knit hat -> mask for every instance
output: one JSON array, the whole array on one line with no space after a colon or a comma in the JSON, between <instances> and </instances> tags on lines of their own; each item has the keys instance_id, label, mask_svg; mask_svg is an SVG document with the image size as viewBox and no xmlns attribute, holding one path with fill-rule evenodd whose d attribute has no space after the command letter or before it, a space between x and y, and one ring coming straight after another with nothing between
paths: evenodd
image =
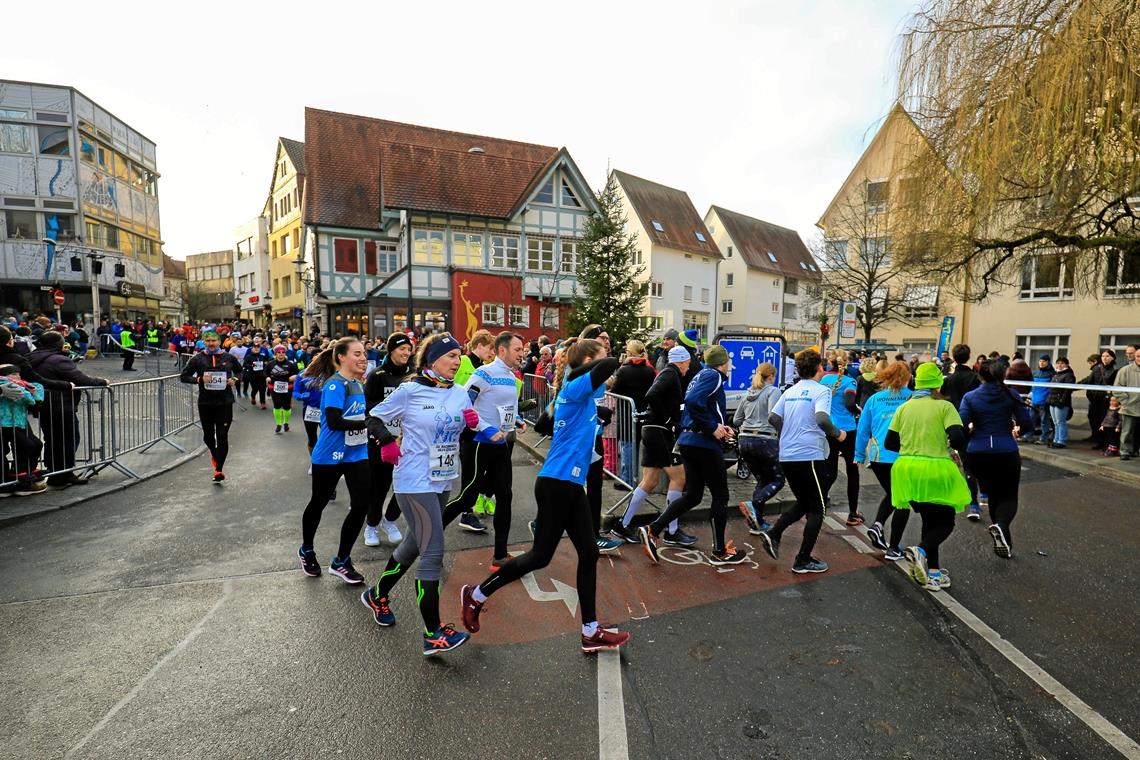
<instances>
[{"instance_id":1,"label":"knit hat","mask_svg":"<svg viewBox=\"0 0 1140 760\"><path fill-rule=\"evenodd\" d=\"M386 344L387 353L391 354L395 349L403 345L412 345L412 342L406 333L396 332L389 337Z\"/></svg>"},{"instance_id":2,"label":"knit hat","mask_svg":"<svg viewBox=\"0 0 1140 760\"><path fill-rule=\"evenodd\" d=\"M273 352L275 353L280 352L285 354L288 350L286 346L282 344L279 344L273 347Z\"/></svg>"},{"instance_id":3,"label":"knit hat","mask_svg":"<svg viewBox=\"0 0 1140 760\"><path fill-rule=\"evenodd\" d=\"M201 335L201 339L204 340L209 339L220 340L220 336L216 331L212 330L207 331Z\"/></svg>"},{"instance_id":4,"label":"knit hat","mask_svg":"<svg viewBox=\"0 0 1140 760\"><path fill-rule=\"evenodd\" d=\"M436 340L427 347L424 358L424 367L429 368L441 357L453 350L457 349L462 351L462 347L456 339L450 335L446 334L441 338Z\"/></svg>"},{"instance_id":5,"label":"knit hat","mask_svg":"<svg viewBox=\"0 0 1140 760\"><path fill-rule=\"evenodd\" d=\"M62 348L64 341L63 337L60 333L52 331L46 331L37 339L37 348L58 349Z\"/></svg>"},{"instance_id":6,"label":"knit hat","mask_svg":"<svg viewBox=\"0 0 1140 760\"><path fill-rule=\"evenodd\" d=\"M5 364L0 366L0 376L5 376L13 374L19 372L20 368L16 365L12 364Z\"/></svg>"},{"instance_id":7,"label":"knit hat","mask_svg":"<svg viewBox=\"0 0 1140 760\"><path fill-rule=\"evenodd\" d=\"M1051 356L1048 354L1040 354L1038 358L1039 361L1047 361L1047 362L1051 360Z\"/></svg>"},{"instance_id":8,"label":"knit hat","mask_svg":"<svg viewBox=\"0 0 1140 760\"><path fill-rule=\"evenodd\" d=\"M727 364L729 360L728 352L725 348L719 345L715 345L709 347L704 354L704 360L706 365L710 367L717 367Z\"/></svg>"},{"instance_id":9,"label":"knit hat","mask_svg":"<svg viewBox=\"0 0 1140 760\"><path fill-rule=\"evenodd\" d=\"M695 328L686 330L678 336L678 340L683 344L690 347L696 348L699 337L699 332Z\"/></svg>"},{"instance_id":10,"label":"knit hat","mask_svg":"<svg viewBox=\"0 0 1140 760\"><path fill-rule=\"evenodd\" d=\"M940 369L934 362L926 362L919 365L915 372L915 388L919 390L928 389L938 389L943 385L944 377Z\"/></svg>"},{"instance_id":11,"label":"knit hat","mask_svg":"<svg viewBox=\"0 0 1140 760\"><path fill-rule=\"evenodd\" d=\"M677 363L691 360L691 355L685 347L678 345L668 350L668 359L669 363Z\"/></svg>"},{"instance_id":12,"label":"knit hat","mask_svg":"<svg viewBox=\"0 0 1140 760\"><path fill-rule=\"evenodd\" d=\"M679 334L677 330L672 328L665 332L663 338L666 339L670 339L676 341L678 340Z\"/></svg>"}]
</instances>

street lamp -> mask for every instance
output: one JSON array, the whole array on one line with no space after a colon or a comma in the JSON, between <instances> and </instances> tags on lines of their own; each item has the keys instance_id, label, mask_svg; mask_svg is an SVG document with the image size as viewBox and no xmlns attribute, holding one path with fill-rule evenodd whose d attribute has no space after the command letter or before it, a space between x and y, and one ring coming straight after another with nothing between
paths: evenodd
<instances>
[{"instance_id":1,"label":"street lamp","mask_svg":"<svg viewBox=\"0 0 1140 760\"><path fill-rule=\"evenodd\" d=\"M309 332L309 324L311 312L310 303L310 292L315 290L315 280L313 277L303 253L303 249L299 247L297 258L293 261L297 271L298 278L302 285L304 302L302 321L302 333L307 336Z\"/></svg>"}]
</instances>

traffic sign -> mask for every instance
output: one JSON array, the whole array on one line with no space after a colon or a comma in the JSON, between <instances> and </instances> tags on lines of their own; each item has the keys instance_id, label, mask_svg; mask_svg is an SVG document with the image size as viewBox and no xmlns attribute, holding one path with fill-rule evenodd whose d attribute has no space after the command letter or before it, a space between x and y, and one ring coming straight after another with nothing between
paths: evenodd
<instances>
[{"instance_id":1,"label":"traffic sign","mask_svg":"<svg viewBox=\"0 0 1140 760\"><path fill-rule=\"evenodd\" d=\"M839 327L839 335L840 339L854 339L857 325L857 305L853 302L845 301L840 304Z\"/></svg>"},{"instance_id":2,"label":"traffic sign","mask_svg":"<svg viewBox=\"0 0 1140 760\"><path fill-rule=\"evenodd\" d=\"M781 371L782 361L782 345L779 339L767 336L754 338L746 337L723 338L718 342L729 354L731 367L725 389L728 405L733 406L742 399L751 385L752 378L759 364L765 362L772 364L776 369L776 380L778 385L783 376Z\"/></svg>"},{"instance_id":3,"label":"traffic sign","mask_svg":"<svg viewBox=\"0 0 1140 760\"><path fill-rule=\"evenodd\" d=\"M303 317L303 307L294 307L292 312L293 318L298 318L298 319Z\"/></svg>"},{"instance_id":4,"label":"traffic sign","mask_svg":"<svg viewBox=\"0 0 1140 760\"><path fill-rule=\"evenodd\" d=\"M58 306L62 306L65 302L65 296L62 290L56 290L53 297L54 303Z\"/></svg>"}]
</instances>

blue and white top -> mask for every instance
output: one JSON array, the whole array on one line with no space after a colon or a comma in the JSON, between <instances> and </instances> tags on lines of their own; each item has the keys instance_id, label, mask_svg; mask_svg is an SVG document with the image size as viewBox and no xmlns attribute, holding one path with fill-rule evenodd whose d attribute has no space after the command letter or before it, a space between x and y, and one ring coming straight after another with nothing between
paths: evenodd
<instances>
[{"instance_id":1,"label":"blue and white top","mask_svg":"<svg viewBox=\"0 0 1140 760\"><path fill-rule=\"evenodd\" d=\"M320 429L317 443L311 455L311 464L328 465L362 461L368 459L367 430L351 431L334 430L328 427L327 410L331 408L341 409L342 420L364 421L366 408L363 387L359 381L349 380L338 373L330 377L324 384L321 391L321 402Z\"/></svg>"},{"instance_id":2,"label":"blue and white top","mask_svg":"<svg viewBox=\"0 0 1140 760\"><path fill-rule=\"evenodd\" d=\"M459 437L465 426L463 411L472 406L466 390L459 386L444 387L426 384L412 380L401 384L386 398L372 408L369 414L379 419L391 428L398 424L402 434L400 442L401 457L394 470L393 482L395 493L443 493L460 473Z\"/></svg>"},{"instance_id":3,"label":"blue and white top","mask_svg":"<svg viewBox=\"0 0 1140 760\"><path fill-rule=\"evenodd\" d=\"M492 363L476 368L464 386L480 418L479 433L476 437L477 441L506 446L507 441L506 434L514 431L518 413L518 390L517 379L511 369L500 359L496 358ZM505 436L499 441L491 441L490 437L501 431Z\"/></svg>"},{"instance_id":4,"label":"blue and white top","mask_svg":"<svg viewBox=\"0 0 1140 760\"><path fill-rule=\"evenodd\" d=\"M594 448L594 441L597 430L596 400L602 398L606 392L604 384L595 389L590 372L585 372L578 377L563 384L554 403L554 430L548 455L538 476L568 481L581 485L585 484Z\"/></svg>"}]
</instances>

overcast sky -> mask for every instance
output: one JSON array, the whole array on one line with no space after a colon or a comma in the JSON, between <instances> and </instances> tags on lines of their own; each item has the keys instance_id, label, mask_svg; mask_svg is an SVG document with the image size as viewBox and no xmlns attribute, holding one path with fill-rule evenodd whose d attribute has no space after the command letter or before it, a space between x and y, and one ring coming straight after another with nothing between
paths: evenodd
<instances>
[{"instance_id":1,"label":"overcast sky","mask_svg":"<svg viewBox=\"0 0 1140 760\"><path fill-rule=\"evenodd\" d=\"M303 139L305 105L567 148L593 186L603 185L607 165L687 191L702 215L712 203L794 229L810 242L818 219L893 102L892 52L901 24L915 4L912 0L822 0L743 2L552 2L292 3L76 3L60 0L47 12L35 3L6 3L0 77L74 86L157 144L163 238L166 252L179 259L189 253L231 248L234 228L260 212L272 177L276 136Z\"/></svg>"}]
</instances>

